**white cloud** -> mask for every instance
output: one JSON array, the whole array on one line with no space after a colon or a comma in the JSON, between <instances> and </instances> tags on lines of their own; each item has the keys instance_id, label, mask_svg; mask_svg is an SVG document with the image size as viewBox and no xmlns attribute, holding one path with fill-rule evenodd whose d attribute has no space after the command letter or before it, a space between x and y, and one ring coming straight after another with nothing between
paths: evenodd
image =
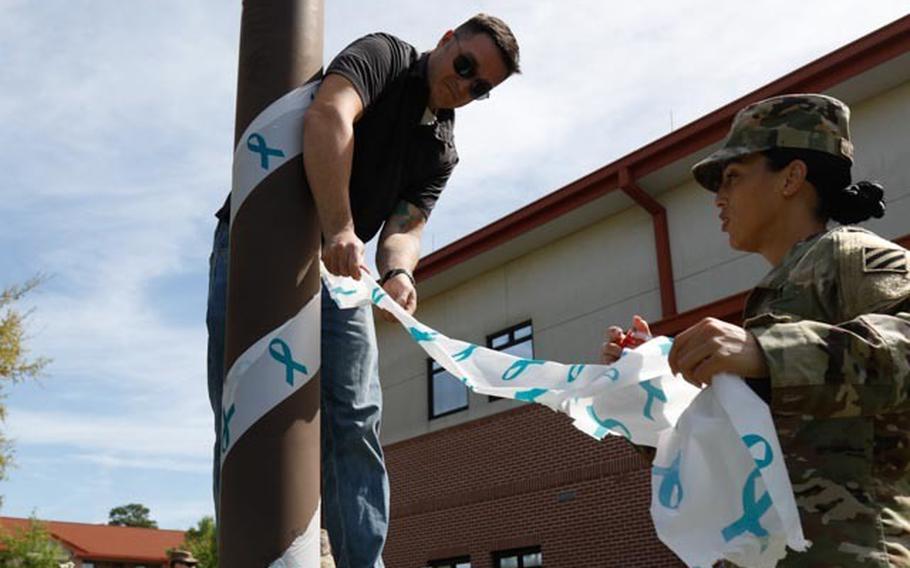
<instances>
[{"instance_id":1,"label":"white cloud","mask_svg":"<svg viewBox=\"0 0 910 568\"><path fill-rule=\"evenodd\" d=\"M68 459L85 462L107 468L158 470L178 472L207 473L211 472L212 468L211 460L201 459L190 461L183 459L175 459L161 458L157 459L124 457L110 454L72 454Z\"/></svg>"},{"instance_id":2,"label":"white cloud","mask_svg":"<svg viewBox=\"0 0 910 568\"><path fill-rule=\"evenodd\" d=\"M71 453L85 460L89 456L107 465L138 466L141 457L152 458L163 464L185 460L195 463L207 459L214 440L211 423L204 414L184 415L177 409L161 408L155 409L155 422L148 422L148 416L138 416L132 413L126 414L100 415L95 408L89 413L25 410L12 408L7 418L7 433L16 443L23 446L48 446L78 450Z\"/></svg>"}]
</instances>

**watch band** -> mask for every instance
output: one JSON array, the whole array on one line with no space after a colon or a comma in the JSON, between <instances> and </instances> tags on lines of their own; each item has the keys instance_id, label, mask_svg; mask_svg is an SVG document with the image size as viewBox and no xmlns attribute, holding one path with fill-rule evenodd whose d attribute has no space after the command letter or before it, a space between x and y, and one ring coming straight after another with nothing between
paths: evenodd
<instances>
[{"instance_id":1,"label":"watch band","mask_svg":"<svg viewBox=\"0 0 910 568\"><path fill-rule=\"evenodd\" d=\"M384 285L388 280L400 274L406 275L411 282L416 288L416 282L414 277L410 271L406 269L402 268L394 268L387 271L382 277L379 282L380 285Z\"/></svg>"}]
</instances>

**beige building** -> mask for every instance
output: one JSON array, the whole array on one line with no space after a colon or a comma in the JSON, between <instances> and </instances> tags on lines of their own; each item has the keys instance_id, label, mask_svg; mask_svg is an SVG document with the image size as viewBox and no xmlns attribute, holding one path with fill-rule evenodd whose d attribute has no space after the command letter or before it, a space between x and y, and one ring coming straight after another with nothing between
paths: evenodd
<instances>
[{"instance_id":1,"label":"beige building","mask_svg":"<svg viewBox=\"0 0 910 568\"><path fill-rule=\"evenodd\" d=\"M611 324L628 325L634 313L656 323L658 333L676 333L705 314L736 320L744 293L770 269L761 257L731 250L720 227L712 196L693 181L689 168L719 146L735 112L749 102L787 92L824 92L845 101L852 109L852 133L856 148L855 180L869 179L886 185L887 215L865 226L906 246L910 228L910 19L906 17L784 77L604 167L423 259L418 270L419 320L451 337L564 363L596 362L604 330ZM426 476L445 477L436 468L453 469L468 477L498 455L452 457L437 446L469 438L464 447L476 447L505 421L538 414L539 431L521 434L545 437L569 420L546 411L529 410L525 403L466 393L462 385L430 365L425 354L398 325L377 320L384 401L383 441L389 460L393 488L392 531L387 558L395 566L538 566L574 565L547 552L556 539L541 530L527 538L504 531L499 541L518 552L518 561L503 561L502 550L481 551L464 535L433 538L441 518L494 513L500 504L480 486L438 484L432 503L408 494ZM512 466L511 478L534 480L552 471L531 461L525 466ZM396 527L406 523L425 529L424 544L405 543ZM554 506L573 488L573 479L549 484ZM503 493L521 503L541 488L529 481L526 494L517 486ZM641 464L618 470L634 473L648 466ZM550 510L527 511L528 516L550 515ZM591 496L587 502L595 508L602 497ZM622 565L602 560L590 565ZM589 558L606 558L602 551ZM426 457L415 462L414 452Z\"/></svg>"}]
</instances>

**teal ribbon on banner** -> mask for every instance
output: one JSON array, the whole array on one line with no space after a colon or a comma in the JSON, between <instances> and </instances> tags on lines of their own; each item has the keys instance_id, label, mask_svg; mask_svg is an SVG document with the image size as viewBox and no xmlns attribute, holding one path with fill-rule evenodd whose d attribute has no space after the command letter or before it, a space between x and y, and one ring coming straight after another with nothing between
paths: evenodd
<instances>
[{"instance_id":1,"label":"teal ribbon on banner","mask_svg":"<svg viewBox=\"0 0 910 568\"><path fill-rule=\"evenodd\" d=\"M567 383L571 383L575 381L580 375L586 364L575 364L570 366L568 373L567 379Z\"/></svg>"},{"instance_id":2,"label":"teal ribbon on banner","mask_svg":"<svg viewBox=\"0 0 910 568\"><path fill-rule=\"evenodd\" d=\"M331 289L331 294L346 295L352 295L356 294L356 289L347 289L341 286L338 286Z\"/></svg>"},{"instance_id":3,"label":"teal ribbon on banner","mask_svg":"<svg viewBox=\"0 0 910 568\"><path fill-rule=\"evenodd\" d=\"M234 415L236 409L234 404L232 404L226 411L222 408L222 452L226 452L230 444L230 421Z\"/></svg>"},{"instance_id":4,"label":"teal ribbon on banner","mask_svg":"<svg viewBox=\"0 0 910 568\"><path fill-rule=\"evenodd\" d=\"M437 334L437 332L431 331L424 331L414 327L409 328L409 332L411 336L415 341L420 342L429 342L434 341Z\"/></svg>"},{"instance_id":5,"label":"teal ribbon on banner","mask_svg":"<svg viewBox=\"0 0 910 568\"><path fill-rule=\"evenodd\" d=\"M547 362L543 360L529 359L520 359L516 361L503 373L502 378L503 381L509 381L513 380L525 372L531 365L542 365Z\"/></svg>"},{"instance_id":6,"label":"teal ribbon on banner","mask_svg":"<svg viewBox=\"0 0 910 568\"><path fill-rule=\"evenodd\" d=\"M524 401L529 402L533 402L539 397L548 392L548 389L542 388L535 388L524 391L519 391L515 393L515 399Z\"/></svg>"},{"instance_id":7,"label":"teal ribbon on banner","mask_svg":"<svg viewBox=\"0 0 910 568\"><path fill-rule=\"evenodd\" d=\"M643 412L645 417L653 421L652 409L653 403L655 399L665 403L668 401L667 397L663 390L654 384L650 381L644 381L639 383L640 387L646 391L648 397L645 404Z\"/></svg>"},{"instance_id":8,"label":"teal ribbon on banner","mask_svg":"<svg viewBox=\"0 0 910 568\"><path fill-rule=\"evenodd\" d=\"M658 498L661 505L668 509L675 510L679 507L683 498L683 490L680 478L680 468L681 454L678 454L669 467L652 466L652 473L663 478L660 485L658 493Z\"/></svg>"},{"instance_id":9,"label":"teal ribbon on banner","mask_svg":"<svg viewBox=\"0 0 910 568\"><path fill-rule=\"evenodd\" d=\"M760 443L764 446L764 455L760 458L753 458L757 466L749 475L744 485L742 493L743 514L741 518L723 529L722 534L725 541L727 542L740 535L747 532L761 538L768 536L768 532L760 523L760 519L769 509L772 504L771 496L766 492L757 500L755 484L761 476L760 470L769 466L773 460L773 453L770 444L762 437L756 434L748 434L741 439L749 449Z\"/></svg>"},{"instance_id":10,"label":"teal ribbon on banner","mask_svg":"<svg viewBox=\"0 0 910 568\"><path fill-rule=\"evenodd\" d=\"M599 426L595 433L596 438L603 438L610 430L620 430L627 439L631 440L631 434L627 427L619 421L615 419L602 419L598 417L594 409L593 405L589 405L586 410L587 410L588 414Z\"/></svg>"},{"instance_id":11,"label":"teal ribbon on banner","mask_svg":"<svg viewBox=\"0 0 910 568\"><path fill-rule=\"evenodd\" d=\"M466 360L471 357L474 352L478 346L473 344L471 344L463 350L459 352L452 355L454 361L459 362Z\"/></svg>"},{"instance_id":12,"label":"teal ribbon on banner","mask_svg":"<svg viewBox=\"0 0 910 568\"><path fill-rule=\"evenodd\" d=\"M308 374L307 367L294 360L290 348L287 343L280 339L275 338L269 343L269 351L271 356L277 361L285 366L285 370L286 382L293 387L294 381L294 376L295 372L300 372L305 375Z\"/></svg>"},{"instance_id":13,"label":"teal ribbon on banner","mask_svg":"<svg viewBox=\"0 0 910 568\"><path fill-rule=\"evenodd\" d=\"M247 140L247 148L252 152L260 154L260 164L263 169L269 169L269 156L279 157L283 157L286 155L280 149L268 147L264 137L258 133L254 133L249 136Z\"/></svg>"}]
</instances>

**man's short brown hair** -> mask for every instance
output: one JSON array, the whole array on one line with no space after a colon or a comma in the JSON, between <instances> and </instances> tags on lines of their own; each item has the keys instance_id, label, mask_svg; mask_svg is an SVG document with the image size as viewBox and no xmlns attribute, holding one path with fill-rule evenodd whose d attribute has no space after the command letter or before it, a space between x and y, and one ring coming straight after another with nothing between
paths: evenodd
<instances>
[{"instance_id":1,"label":"man's short brown hair","mask_svg":"<svg viewBox=\"0 0 910 568\"><path fill-rule=\"evenodd\" d=\"M455 33L461 37L483 33L488 35L498 47L504 63L510 75L520 73L519 58L519 48L517 40L511 30L505 22L498 18L484 13L479 13L456 28Z\"/></svg>"}]
</instances>

